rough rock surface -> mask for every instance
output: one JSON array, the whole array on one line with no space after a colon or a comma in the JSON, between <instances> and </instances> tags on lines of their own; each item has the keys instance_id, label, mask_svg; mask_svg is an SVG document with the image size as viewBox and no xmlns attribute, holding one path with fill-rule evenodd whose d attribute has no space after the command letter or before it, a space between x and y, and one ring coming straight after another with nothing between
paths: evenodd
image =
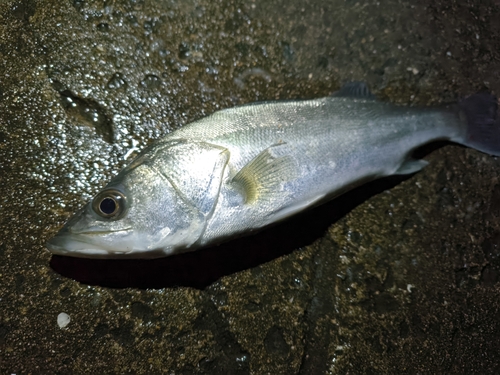
<instances>
[{"instance_id":1,"label":"rough rock surface","mask_svg":"<svg viewBox=\"0 0 500 375\"><path fill-rule=\"evenodd\" d=\"M220 109L252 101L326 96L348 80L365 80L379 98L407 105L448 102L485 87L500 95L500 4L496 1L333 1L146 0L84 1L0 1L0 372L5 373L330 374L358 374L445 373L489 374L500 373L500 163L496 158L450 144L426 155L431 165L413 177L372 183L250 239L236 240L220 247L153 262L86 261L51 256L43 245L65 220L146 144L185 124ZM56 318L63 312L71 317L68 326L60 328Z\"/></svg>"}]
</instances>

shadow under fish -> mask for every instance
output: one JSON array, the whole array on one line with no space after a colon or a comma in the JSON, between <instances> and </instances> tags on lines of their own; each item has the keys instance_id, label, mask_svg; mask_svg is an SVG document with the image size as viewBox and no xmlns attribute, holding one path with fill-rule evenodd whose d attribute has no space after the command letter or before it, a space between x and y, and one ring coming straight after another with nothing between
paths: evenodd
<instances>
[{"instance_id":1,"label":"shadow under fish","mask_svg":"<svg viewBox=\"0 0 500 375\"><path fill-rule=\"evenodd\" d=\"M138 288L143 289L173 287L189 287L204 289L222 277L258 266L287 254L301 247L307 246L323 236L329 227L363 202L384 191L392 188L410 177L397 175L374 181L358 187L323 205L311 209L252 235L238 238L231 241L194 252L189 252L158 259L90 259L53 255L50 264L52 269L63 276L85 284L117 288Z\"/></svg>"}]
</instances>

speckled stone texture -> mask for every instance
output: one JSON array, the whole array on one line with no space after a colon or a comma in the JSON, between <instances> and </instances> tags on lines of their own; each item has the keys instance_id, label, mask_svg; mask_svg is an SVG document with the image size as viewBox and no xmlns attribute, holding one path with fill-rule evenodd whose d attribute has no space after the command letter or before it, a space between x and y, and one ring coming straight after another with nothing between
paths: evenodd
<instances>
[{"instance_id":1,"label":"speckled stone texture","mask_svg":"<svg viewBox=\"0 0 500 375\"><path fill-rule=\"evenodd\" d=\"M374 182L258 235L194 253L156 261L95 261L52 257L43 245L71 214L82 205L145 145L185 124L220 109L252 101L326 96L350 80L365 80L380 99L407 105L428 105L451 101L484 88L500 95L500 2L491 0L451 1L330 1L146 0L84 1L0 1L0 372L18 374L140 373L147 374L499 374L500 370L500 160L453 144L426 150L430 165L417 175ZM71 317L69 325L61 330L56 319L62 311Z\"/></svg>"}]
</instances>

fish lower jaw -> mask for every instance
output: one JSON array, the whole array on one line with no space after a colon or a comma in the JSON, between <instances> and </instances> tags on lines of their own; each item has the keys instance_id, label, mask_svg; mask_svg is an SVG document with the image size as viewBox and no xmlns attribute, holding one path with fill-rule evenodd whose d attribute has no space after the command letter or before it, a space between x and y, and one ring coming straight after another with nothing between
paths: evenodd
<instances>
[{"instance_id":1,"label":"fish lower jaw","mask_svg":"<svg viewBox=\"0 0 500 375\"><path fill-rule=\"evenodd\" d=\"M115 244L112 250L102 246L85 241L86 237L80 234L74 234L66 233L57 235L48 241L46 246L51 253L55 255L66 256L78 258L107 259L152 259L165 257L174 253L170 247L157 247L145 249L135 249L131 247L131 241L121 247Z\"/></svg>"},{"instance_id":2,"label":"fish lower jaw","mask_svg":"<svg viewBox=\"0 0 500 375\"><path fill-rule=\"evenodd\" d=\"M133 251L130 249L126 249L122 250L116 249L111 250L82 240L79 235L65 234L63 235L57 235L47 242L47 247L52 254L57 255L85 258L106 258L121 257Z\"/></svg>"}]
</instances>

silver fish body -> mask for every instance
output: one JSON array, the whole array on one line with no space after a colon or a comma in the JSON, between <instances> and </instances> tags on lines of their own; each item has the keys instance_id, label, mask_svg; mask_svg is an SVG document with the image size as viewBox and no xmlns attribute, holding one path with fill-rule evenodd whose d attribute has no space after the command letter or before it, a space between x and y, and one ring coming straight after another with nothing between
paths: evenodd
<instances>
[{"instance_id":1,"label":"silver fish body","mask_svg":"<svg viewBox=\"0 0 500 375\"><path fill-rule=\"evenodd\" d=\"M427 162L408 157L415 148L434 140L448 140L468 145L470 114L459 105L439 108L415 108L398 106L373 100L369 93L353 94L361 86L351 85L337 95L313 100L257 103L220 111L173 132L144 150L133 162L124 169L47 244L52 253L81 257L118 258L122 257L149 258L166 256L220 242L266 226L333 197L360 183L388 175L413 173L421 169ZM483 151L496 153L487 147Z\"/></svg>"}]
</instances>

